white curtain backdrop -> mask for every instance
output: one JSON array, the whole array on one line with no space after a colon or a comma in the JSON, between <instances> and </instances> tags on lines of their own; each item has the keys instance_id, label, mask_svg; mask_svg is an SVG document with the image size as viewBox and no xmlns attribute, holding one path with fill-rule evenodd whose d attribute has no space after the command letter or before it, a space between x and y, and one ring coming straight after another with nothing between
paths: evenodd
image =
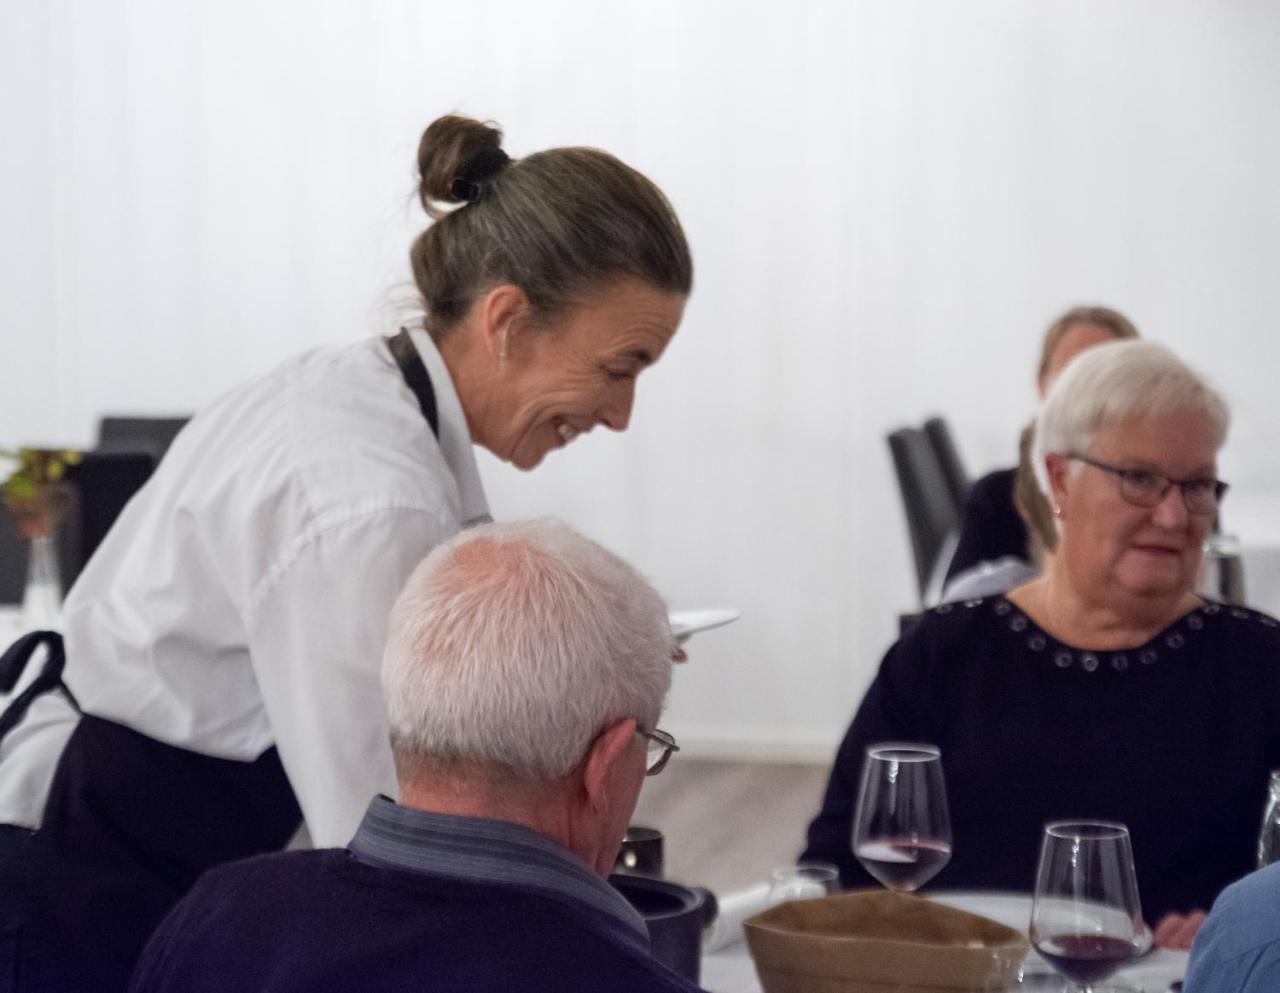
<instances>
[{"instance_id":1,"label":"white curtain backdrop","mask_svg":"<svg viewBox=\"0 0 1280 993\"><path fill-rule=\"evenodd\" d=\"M914 594L905 529L883 437L892 427L945 413L974 473L1011 461L1018 429L1032 411L1031 373L1040 332L1057 311L1082 301L1113 304L1212 374L1234 401L1237 421L1222 469L1262 530L1280 492L1280 458L1272 445L1280 314L1280 7L1265 0L720 0L507 0L431 3L407 0L5 0L0 12L0 443L88 443L102 412L187 412L295 350L393 328L410 237L425 222L413 201L415 142L428 121L451 109L499 121L514 155L558 144L598 144L649 173L676 203L696 252L696 289L682 330L661 365L642 378L634 427L622 437L595 433L526 476L485 457L483 469L498 517L556 513L633 559L677 606L737 606L742 622L691 642L692 662L677 674L666 724L705 750L784 757L829 755Z\"/></svg>"}]
</instances>

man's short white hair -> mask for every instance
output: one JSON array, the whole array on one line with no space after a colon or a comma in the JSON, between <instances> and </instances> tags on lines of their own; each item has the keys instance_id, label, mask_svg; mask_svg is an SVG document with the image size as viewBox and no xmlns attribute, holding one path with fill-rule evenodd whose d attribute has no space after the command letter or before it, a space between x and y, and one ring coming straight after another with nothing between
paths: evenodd
<instances>
[{"instance_id":1,"label":"man's short white hair","mask_svg":"<svg viewBox=\"0 0 1280 993\"><path fill-rule=\"evenodd\" d=\"M582 759L595 737L612 722L632 717L651 730L659 715L670 684L674 643L664 603L652 586L622 559L557 520L484 525L465 531L433 551L414 571L393 608L381 675L396 755L500 767L525 780L548 781L566 776Z\"/></svg>"},{"instance_id":2,"label":"man's short white hair","mask_svg":"<svg viewBox=\"0 0 1280 993\"><path fill-rule=\"evenodd\" d=\"M1131 418L1186 413L1202 417L1215 434L1215 450L1224 443L1229 425L1229 410L1222 396L1168 348L1153 341L1127 340L1096 346L1072 360L1054 383L1041 408L1036 424L1033 464L1040 487L1047 497L1051 495L1045 461L1047 453L1086 453L1098 431Z\"/></svg>"}]
</instances>

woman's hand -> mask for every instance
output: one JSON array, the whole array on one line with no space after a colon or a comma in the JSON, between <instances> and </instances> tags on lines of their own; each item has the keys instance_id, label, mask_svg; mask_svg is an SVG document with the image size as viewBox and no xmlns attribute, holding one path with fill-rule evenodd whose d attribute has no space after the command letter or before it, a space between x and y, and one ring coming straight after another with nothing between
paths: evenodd
<instances>
[{"instance_id":1,"label":"woman's hand","mask_svg":"<svg viewBox=\"0 0 1280 993\"><path fill-rule=\"evenodd\" d=\"M1154 942L1158 947L1185 951L1191 947L1194 937L1206 918L1206 912L1202 910L1194 910L1185 915L1173 912L1166 914L1158 923L1154 932Z\"/></svg>"}]
</instances>

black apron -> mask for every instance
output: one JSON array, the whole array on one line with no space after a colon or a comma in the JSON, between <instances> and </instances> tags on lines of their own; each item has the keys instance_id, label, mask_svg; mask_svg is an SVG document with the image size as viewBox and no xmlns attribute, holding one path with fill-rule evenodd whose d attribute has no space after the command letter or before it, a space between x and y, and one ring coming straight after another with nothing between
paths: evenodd
<instances>
[{"instance_id":1,"label":"black apron","mask_svg":"<svg viewBox=\"0 0 1280 993\"><path fill-rule=\"evenodd\" d=\"M274 746L250 763L216 758L162 743L108 720L83 714L59 759L39 831L0 824L0 993L124 992L137 957L157 925L204 871L221 863L283 848L301 824L301 812ZM62 692L76 705L61 678L64 660L61 636L48 630L23 636L0 659L0 692L12 692L32 654L43 644L48 652L41 672L0 716L0 740L21 721L31 703L44 692ZM438 438L438 415L431 379L407 331L403 329L387 343L431 430Z\"/></svg>"}]
</instances>

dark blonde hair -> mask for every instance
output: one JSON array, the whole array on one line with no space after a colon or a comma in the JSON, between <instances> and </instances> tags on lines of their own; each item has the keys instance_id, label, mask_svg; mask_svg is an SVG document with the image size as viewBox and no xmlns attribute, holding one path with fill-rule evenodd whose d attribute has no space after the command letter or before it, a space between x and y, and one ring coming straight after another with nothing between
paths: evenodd
<instances>
[{"instance_id":1,"label":"dark blonde hair","mask_svg":"<svg viewBox=\"0 0 1280 993\"><path fill-rule=\"evenodd\" d=\"M1057 530L1055 519L1047 499L1041 490L1032 461L1035 427L1034 422L1025 428L1020 438L1019 461L1015 475L1014 502L1030 532L1029 552L1034 562L1043 557L1043 553L1056 550ZM1043 381L1054 353L1065 335L1073 328L1080 325L1096 325L1109 330L1117 341L1140 338L1137 328L1126 316L1111 308L1093 305L1075 307L1058 316L1045 332L1037 374L1037 381Z\"/></svg>"},{"instance_id":2,"label":"dark blonde hair","mask_svg":"<svg viewBox=\"0 0 1280 993\"><path fill-rule=\"evenodd\" d=\"M477 295L496 285L511 284L520 287L529 299L535 319L551 317L580 302L589 290L623 277L634 277L656 288L688 296L692 286L692 263L688 245L674 210L654 183L610 154L597 149L581 147L555 148L512 161L501 149L502 133L496 126L450 114L434 121L425 131L418 147L419 200L434 222L413 243L410 254L414 279L425 305L428 329L435 337L447 331L466 314ZM465 204L451 211L441 205Z\"/></svg>"},{"instance_id":3,"label":"dark blonde hair","mask_svg":"<svg viewBox=\"0 0 1280 993\"><path fill-rule=\"evenodd\" d=\"M1056 551L1057 525L1051 507L1038 482L1032 464L1035 422L1024 428L1019 441L1019 460L1015 472L1013 494L1015 506L1028 528L1028 559L1036 564L1041 564L1045 553Z\"/></svg>"},{"instance_id":4,"label":"dark blonde hair","mask_svg":"<svg viewBox=\"0 0 1280 993\"><path fill-rule=\"evenodd\" d=\"M1141 337L1137 328L1125 315L1111 308L1093 305L1072 308L1056 319L1045 332L1037 374L1037 381L1043 380L1053 355L1063 337L1073 328L1080 325L1096 325L1109 330L1117 341Z\"/></svg>"}]
</instances>

